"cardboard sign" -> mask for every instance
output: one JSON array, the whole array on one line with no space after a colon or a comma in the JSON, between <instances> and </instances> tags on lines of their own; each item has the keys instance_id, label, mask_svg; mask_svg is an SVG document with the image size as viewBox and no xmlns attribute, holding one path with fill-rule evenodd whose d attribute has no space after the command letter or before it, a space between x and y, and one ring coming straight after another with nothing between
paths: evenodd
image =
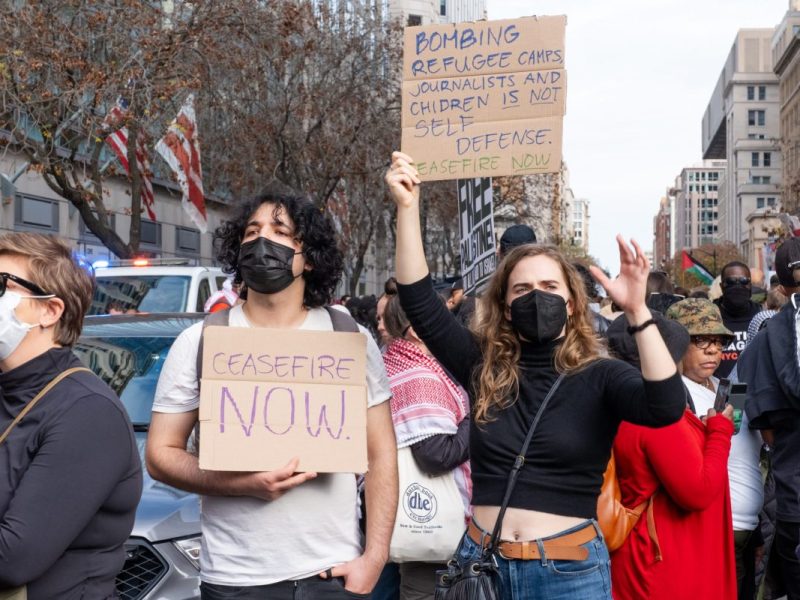
<instances>
[{"instance_id":1,"label":"cardboard sign","mask_svg":"<svg viewBox=\"0 0 800 600\"><path fill-rule=\"evenodd\" d=\"M412 157L423 181L558 172L561 166L562 123L565 112L566 80L564 45L566 16L556 16L411 27L405 28L402 97L402 151Z\"/></svg>"},{"instance_id":2,"label":"cardboard sign","mask_svg":"<svg viewBox=\"0 0 800 600\"><path fill-rule=\"evenodd\" d=\"M460 243L460 259L464 293L469 294L482 291L483 287L496 270L496 259L493 212L492 178L459 179L457 183L458 193Z\"/></svg>"},{"instance_id":3,"label":"cardboard sign","mask_svg":"<svg viewBox=\"0 0 800 600\"><path fill-rule=\"evenodd\" d=\"M208 326L204 333L203 373L201 378L199 464L202 469L236 471L267 471L282 467L293 457L300 457L299 471L364 473L367 468L366 422L367 400L366 377L366 340L363 334L357 333L222 327Z\"/></svg>"}]
</instances>

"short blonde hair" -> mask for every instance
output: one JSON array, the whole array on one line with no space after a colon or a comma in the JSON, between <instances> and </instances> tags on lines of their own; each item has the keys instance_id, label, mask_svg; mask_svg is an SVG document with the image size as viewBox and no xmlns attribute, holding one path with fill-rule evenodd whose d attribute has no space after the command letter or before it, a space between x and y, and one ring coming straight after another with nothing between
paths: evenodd
<instances>
[{"instance_id":1,"label":"short blonde hair","mask_svg":"<svg viewBox=\"0 0 800 600\"><path fill-rule=\"evenodd\" d=\"M15 255L27 260L30 280L49 294L53 294L64 302L64 311L59 321L55 324L54 341L63 346L72 346L80 336L84 317L91 304L94 288L94 281L87 271L80 267L73 258L72 250L66 242L57 237L42 234L19 232L0 236L0 255L6 254Z\"/></svg>"}]
</instances>

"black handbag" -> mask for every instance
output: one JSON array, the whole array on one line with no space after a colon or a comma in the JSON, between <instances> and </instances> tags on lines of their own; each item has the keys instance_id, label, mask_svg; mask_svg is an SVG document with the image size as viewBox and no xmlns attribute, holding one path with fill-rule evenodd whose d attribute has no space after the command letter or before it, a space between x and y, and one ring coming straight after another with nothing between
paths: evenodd
<instances>
[{"instance_id":1,"label":"black handbag","mask_svg":"<svg viewBox=\"0 0 800 600\"><path fill-rule=\"evenodd\" d=\"M537 425L545 408L564 378L562 373L552 386L539 408L532 422L523 445L510 472L505 493L489 543L483 549L480 558L461 564L456 555L448 561L446 569L437 571L434 600L499 600L502 596L501 583L495 555L503 519L520 471L525 461L525 456Z\"/></svg>"}]
</instances>

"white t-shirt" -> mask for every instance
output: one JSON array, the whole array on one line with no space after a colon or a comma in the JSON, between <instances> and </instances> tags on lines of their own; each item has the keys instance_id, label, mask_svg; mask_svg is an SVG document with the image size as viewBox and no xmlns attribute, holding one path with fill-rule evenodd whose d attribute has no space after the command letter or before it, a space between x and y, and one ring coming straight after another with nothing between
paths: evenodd
<instances>
[{"instance_id":1,"label":"white t-shirt","mask_svg":"<svg viewBox=\"0 0 800 600\"><path fill-rule=\"evenodd\" d=\"M759 464L762 439L759 432L749 429L747 417L743 410L742 419L739 432L732 437L728 466L733 526L734 530L752 531L758 527L758 517L763 504L763 483ZM703 417L714 404L716 393L692 381L684 376L683 380L689 390L695 405L698 417ZM716 377L711 377L714 389L718 387L719 381Z\"/></svg>"},{"instance_id":2,"label":"white t-shirt","mask_svg":"<svg viewBox=\"0 0 800 600\"><path fill-rule=\"evenodd\" d=\"M362 553L361 533L358 526L356 478L354 474L321 474L271 502L251 497L201 496L202 547L200 560L202 581L214 584L237 586L263 585L312 576L333 566L354 559ZM175 341L164 364L158 384L153 407L153 412L178 413L199 409L199 400L196 361L202 323L197 323L182 332ZM380 351L366 329L359 327L367 338L367 372L368 408L388 400L391 394ZM311 309L300 329L330 331L334 328L325 308ZM232 327L251 327L240 305L231 309L229 322Z\"/></svg>"}]
</instances>

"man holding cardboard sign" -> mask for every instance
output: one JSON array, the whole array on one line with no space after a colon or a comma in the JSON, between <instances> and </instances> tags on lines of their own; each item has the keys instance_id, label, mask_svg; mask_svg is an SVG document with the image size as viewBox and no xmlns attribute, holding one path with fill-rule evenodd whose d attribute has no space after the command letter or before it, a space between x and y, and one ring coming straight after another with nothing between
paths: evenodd
<instances>
[{"instance_id":1,"label":"man holding cardboard sign","mask_svg":"<svg viewBox=\"0 0 800 600\"><path fill-rule=\"evenodd\" d=\"M397 500L397 473L395 439L387 400L390 392L378 347L362 327L358 333L334 333L336 319L326 309L343 268L329 218L306 199L270 193L243 206L239 216L217 229L218 258L247 288L247 301L229 311L227 327L193 325L176 340L164 365L155 399L146 457L150 475L173 486L202 494L201 594L203 598L345 598L372 591L387 557ZM357 520L356 473L368 465L366 492L368 519L366 542L362 549ZM200 421L200 458L186 450L188 438ZM202 344L202 360L198 362L198 347Z\"/></svg>"}]
</instances>

